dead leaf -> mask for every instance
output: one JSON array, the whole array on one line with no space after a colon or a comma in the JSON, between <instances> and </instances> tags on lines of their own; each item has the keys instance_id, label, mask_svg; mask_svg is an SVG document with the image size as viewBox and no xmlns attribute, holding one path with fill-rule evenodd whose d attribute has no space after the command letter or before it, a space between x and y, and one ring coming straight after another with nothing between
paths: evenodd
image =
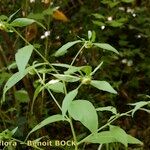
<instances>
[{"instance_id":1,"label":"dead leaf","mask_svg":"<svg viewBox=\"0 0 150 150\"><path fill-rule=\"evenodd\" d=\"M54 19L66 22L70 21L69 20L64 13L58 10L56 10L55 12L54 10L53 17Z\"/></svg>"}]
</instances>

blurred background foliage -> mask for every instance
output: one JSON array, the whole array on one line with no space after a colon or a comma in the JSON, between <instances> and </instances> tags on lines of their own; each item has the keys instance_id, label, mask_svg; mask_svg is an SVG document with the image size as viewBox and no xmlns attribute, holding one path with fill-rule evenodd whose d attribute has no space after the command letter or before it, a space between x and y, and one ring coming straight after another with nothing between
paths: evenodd
<instances>
[{"instance_id":1,"label":"blurred background foliage","mask_svg":"<svg viewBox=\"0 0 150 150\"><path fill-rule=\"evenodd\" d=\"M103 106L112 105L118 108L121 113L129 109L128 103L131 103L143 100L147 100L145 96L150 93L150 51L150 0L67 0L21 0L0 0L0 19L4 19L6 15L9 16L19 9L19 12L12 18L23 17L33 18L44 24L47 30L43 30L35 24L33 24L24 29L17 28L23 36L36 47L51 62L70 63L80 47L77 45L70 49L68 54L55 60L55 58L51 56L56 50L64 44L70 41L76 40L80 38L87 38L87 30L95 31L96 35L96 41L101 42L108 43L115 47L119 51L120 55L117 56L113 54L100 51L96 48L92 48L92 52L85 50L83 54L78 59L75 65L90 65L94 68L96 66L104 59L104 64L99 72L94 76L98 79L110 81L114 88L118 91L118 95L116 96L103 92L99 92L89 87L82 88L80 93L82 97L89 99L97 106ZM0 110L1 120L0 126L2 130L8 127L20 126L18 136L22 138L26 133L26 129L34 126L44 116L54 113L58 111L52 103L47 100L41 113L35 111L36 115L30 116L27 120L26 111L28 110L29 102L32 97L38 82L35 76L30 77L28 76L8 93L7 97L8 101ZM22 47L25 43L14 34L0 30L0 94L2 97L2 89L7 80L16 69L15 65L11 65L14 61L14 55L18 48ZM145 150L148 150L149 146L150 131L148 115L143 112L138 112L133 120L127 118L118 121L127 131L141 140L145 142ZM34 54L31 61L32 62L36 60L43 61ZM88 91L89 95L84 95L85 91ZM14 68L9 71L6 67ZM106 120L107 115L101 117ZM46 99L50 98L46 95L45 95ZM59 94L55 96L59 98ZM65 134L64 137L69 136Z\"/></svg>"}]
</instances>

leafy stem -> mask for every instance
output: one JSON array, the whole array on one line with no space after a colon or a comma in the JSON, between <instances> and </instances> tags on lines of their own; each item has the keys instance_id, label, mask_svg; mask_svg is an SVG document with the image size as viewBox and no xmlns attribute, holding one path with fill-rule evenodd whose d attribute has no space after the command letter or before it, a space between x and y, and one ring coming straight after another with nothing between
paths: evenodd
<instances>
[{"instance_id":1,"label":"leafy stem","mask_svg":"<svg viewBox=\"0 0 150 150\"><path fill-rule=\"evenodd\" d=\"M86 141L86 140L96 133L97 133L108 126L113 122L119 118L123 116L125 116L132 112L134 110L131 110L125 113L119 114L118 114L114 117L116 118L114 118L108 122L104 125L100 127L97 131L92 133L77 143L79 145Z\"/></svg>"}]
</instances>

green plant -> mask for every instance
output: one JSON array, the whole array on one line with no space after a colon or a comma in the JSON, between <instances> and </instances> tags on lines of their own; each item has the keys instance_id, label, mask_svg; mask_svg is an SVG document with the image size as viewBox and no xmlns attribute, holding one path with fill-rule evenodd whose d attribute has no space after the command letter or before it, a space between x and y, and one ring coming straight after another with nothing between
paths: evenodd
<instances>
[{"instance_id":1,"label":"green plant","mask_svg":"<svg viewBox=\"0 0 150 150\"><path fill-rule=\"evenodd\" d=\"M78 56L82 54L85 49L91 49L92 47L96 47L100 48L104 51L111 51L117 54L119 54L117 50L110 45L106 43L95 43L96 36L95 32L88 31L88 40L82 39L81 37L78 41L69 42L56 51L52 56L59 57L67 53L71 47L77 44L81 44L81 47L73 59L70 64L52 63L47 60L47 55L43 56L34 45L30 44L16 29L16 27L23 27L31 24L36 23L42 27L45 28L42 24L38 22L33 19L25 18L19 18L11 21L12 15L11 17L3 19L0 24L0 29L4 30L8 32L15 32L27 45L19 49L15 56L15 64L18 68L18 72L14 73L8 80L5 85L3 91L3 98L1 102L2 106L7 100L5 98L6 92L15 85L27 75L34 76L38 77L36 88L33 99L30 99L31 105L29 109L29 113L30 115L34 114L35 102L39 94L44 91L47 90L49 94L59 109L59 113L48 117L38 124L29 132L24 141L22 141L12 138L12 134L7 139L16 141L22 144L28 145L27 142L31 134L45 126L55 122L62 121L63 123L65 122L70 125L73 137L74 145L75 150L79 150L82 145L84 148L87 143L97 143L103 145L117 142L122 143L127 150L128 144L138 144L142 145L142 142L128 134L124 130L119 127L112 124L114 121L123 116L133 115L136 110L143 106L149 103L138 104L134 104L137 106L135 108L127 112L119 114L116 109L112 106L95 108L95 106L89 101L85 99L80 98L76 98L80 92L80 89L84 86L92 86L100 90L108 92L113 94L117 94L117 91L113 89L111 85L106 81L94 80L94 76L97 71L102 67L103 61L92 71L92 67L90 65L84 66L74 66ZM74 123L73 119L80 122L90 131L89 135L86 135L81 138L80 139L75 131ZM98 113L99 111L103 112L104 111L112 112L112 115L108 121L103 125L99 127L99 122ZM35 61L29 66L29 60L34 50L44 61L44 63L42 63ZM61 102L55 98L55 93L61 93L63 96L62 105ZM38 150L43 148L36 145L30 145ZM35 143L41 140L43 137L37 139L31 140L35 142ZM3 132L1 134L1 139L5 138ZM62 68L63 72L57 68ZM70 90L70 85L74 89ZM40 104L43 106L44 101ZM11 133L16 133L12 130ZM16 132L17 128L13 130L15 130ZM51 76L49 80L49 76Z\"/></svg>"}]
</instances>

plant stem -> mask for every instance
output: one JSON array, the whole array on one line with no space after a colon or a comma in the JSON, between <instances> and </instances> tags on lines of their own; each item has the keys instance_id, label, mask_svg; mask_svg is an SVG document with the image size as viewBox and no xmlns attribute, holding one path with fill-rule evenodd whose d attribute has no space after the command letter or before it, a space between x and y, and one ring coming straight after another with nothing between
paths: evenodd
<instances>
[{"instance_id":1,"label":"plant stem","mask_svg":"<svg viewBox=\"0 0 150 150\"><path fill-rule=\"evenodd\" d=\"M77 142L78 144L75 131L73 125L71 116L69 114L69 119L67 116L66 114L66 116L69 121L72 133L75 144L75 150L78 150L78 147ZM67 94L67 90L66 85L64 80L63 82L64 86L64 91L66 96ZM80 87L79 85L78 89Z\"/></svg>"},{"instance_id":2,"label":"plant stem","mask_svg":"<svg viewBox=\"0 0 150 150\"><path fill-rule=\"evenodd\" d=\"M85 43L80 49L74 58L70 65L72 66L74 63L76 59L85 46Z\"/></svg>"},{"instance_id":3,"label":"plant stem","mask_svg":"<svg viewBox=\"0 0 150 150\"><path fill-rule=\"evenodd\" d=\"M77 142L78 144L75 132L72 121L70 114L69 116L69 121L71 129L73 136L73 137L75 144L75 150L78 150L78 146Z\"/></svg>"}]
</instances>

